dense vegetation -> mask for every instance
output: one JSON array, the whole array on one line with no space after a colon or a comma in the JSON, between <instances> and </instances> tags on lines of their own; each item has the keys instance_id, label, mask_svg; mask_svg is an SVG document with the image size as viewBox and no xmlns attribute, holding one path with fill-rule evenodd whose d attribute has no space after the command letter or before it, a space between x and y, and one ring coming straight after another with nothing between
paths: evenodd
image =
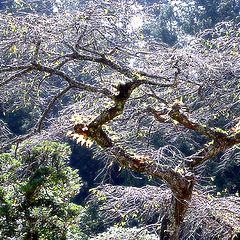
<instances>
[{"instance_id":1,"label":"dense vegetation","mask_svg":"<svg viewBox=\"0 0 240 240\"><path fill-rule=\"evenodd\" d=\"M1 4L0 23L0 149L0 237L4 239L219 239L230 239L239 237L240 213L239 197L240 189L239 145L240 141L239 20L240 5L238 1L128 1L128 5L122 0L74 1L8 1Z\"/></svg>"},{"instance_id":2,"label":"dense vegetation","mask_svg":"<svg viewBox=\"0 0 240 240\"><path fill-rule=\"evenodd\" d=\"M20 239L52 239L81 238L79 223L81 221L82 207L71 203L71 198L74 197L81 187L81 182L76 170L72 170L67 164L70 152L70 148L63 144L52 142L43 142L42 144L32 147L27 143L19 149L13 149L8 153L3 153L0 155L1 177L0 179L1 183L0 196L1 201L0 214L0 226L1 230L0 235L1 239L7 239L11 238Z\"/></svg>"}]
</instances>

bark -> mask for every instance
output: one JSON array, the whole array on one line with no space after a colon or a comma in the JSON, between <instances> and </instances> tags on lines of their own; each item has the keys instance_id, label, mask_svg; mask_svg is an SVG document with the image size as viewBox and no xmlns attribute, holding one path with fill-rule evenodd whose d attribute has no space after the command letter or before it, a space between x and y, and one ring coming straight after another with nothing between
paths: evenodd
<instances>
[{"instance_id":1,"label":"bark","mask_svg":"<svg viewBox=\"0 0 240 240\"><path fill-rule=\"evenodd\" d=\"M188 173L182 174L179 173L167 166L161 166L151 159L144 157L136 157L132 156L119 146L114 146L114 144L108 136L102 129L102 125L112 120L123 113L124 107L133 90L145 82L137 80L117 86L119 93L114 98L114 106L104 111L87 126L78 123L74 128L76 133L80 134L95 140L97 144L103 148L111 149L111 153L115 156L117 162L122 166L147 175L157 178L166 182L172 191L173 194L172 201L168 216L166 227L162 232L172 240L178 239L180 227L191 200L192 192L195 181L194 176Z\"/></svg>"},{"instance_id":2,"label":"bark","mask_svg":"<svg viewBox=\"0 0 240 240\"><path fill-rule=\"evenodd\" d=\"M182 190L180 193L174 194L173 193L172 200L172 201L170 213L170 220L171 218L170 226L172 226L170 237L171 240L175 240L179 239L179 234L181 225L183 221L187 210L191 201L193 191L194 181L193 177L192 176L189 180L189 184L184 186L182 186Z\"/></svg>"},{"instance_id":3,"label":"bark","mask_svg":"<svg viewBox=\"0 0 240 240\"><path fill-rule=\"evenodd\" d=\"M188 129L196 132L207 137L212 141L205 147L186 159L186 165L189 169L194 170L198 166L202 164L208 160L214 157L232 147L235 145L240 143L240 131L234 132L228 131L218 128L211 128L205 125L201 124L194 120L192 120L184 110L186 107L178 103L174 103L170 110L167 114L166 111L157 111L152 108L148 109L150 113L154 116L156 120L162 123L170 123L171 119L177 121L181 125Z\"/></svg>"}]
</instances>

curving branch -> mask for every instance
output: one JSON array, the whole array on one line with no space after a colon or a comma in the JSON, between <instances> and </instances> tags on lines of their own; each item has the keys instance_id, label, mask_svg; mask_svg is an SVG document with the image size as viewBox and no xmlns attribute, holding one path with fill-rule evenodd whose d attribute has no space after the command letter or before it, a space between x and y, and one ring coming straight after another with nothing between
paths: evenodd
<instances>
[{"instance_id":1,"label":"curving branch","mask_svg":"<svg viewBox=\"0 0 240 240\"><path fill-rule=\"evenodd\" d=\"M224 130L214 128L210 128L205 125L201 124L189 119L190 118L186 115L182 105L178 103L176 103L172 105L171 109L168 114L172 119L178 122L186 128L197 132L210 138L211 139L218 141L221 141L227 138L228 134L223 131Z\"/></svg>"},{"instance_id":2,"label":"curving branch","mask_svg":"<svg viewBox=\"0 0 240 240\"><path fill-rule=\"evenodd\" d=\"M137 172L141 172L164 181L168 184L173 193L172 204L169 215L167 217L171 223L172 239L177 239L179 233L180 225L182 222L190 201L195 180L192 174L187 173L183 175L166 166L161 166L151 159L134 157L127 153L123 148L116 146L104 131L103 132L102 126L123 113L124 108L127 101L133 91L142 84L142 81L135 80L135 81L119 85L117 88L119 92L114 98L115 105L112 107L104 111L88 125L86 127L82 124L77 124L74 129L77 134L85 135L96 141L98 145L104 148L109 148L116 161L122 166L133 170Z\"/></svg>"},{"instance_id":3,"label":"curving branch","mask_svg":"<svg viewBox=\"0 0 240 240\"><path fill-rule=\"evenodd\" d=\"M27 73L31 72L33 69L32 67L25 67L27 68L14 74L2 82L0 82L0 88L6 85L11 82L17 78L21 77L22 76Z\"/></svg>"},{"instance_id":4,"label":"curving branch","mask_svg":"<svg viewBox=\"0 0 240 240\"><path fill-rule=\"evenodd\" d=\"M8 149L10 148L8 147L14 146L12 145L18 144L28 139L36 134L37 133L33 130L28 133L24 135L19 136L12 138L6 142L5 142L1 144L0 145L0 151L2 152Z\"/></svg>"},{"instance_id":5,"label":"curving branch","mask_svg":"<svg viewBox=\"0 0 240 240\"><path fill-rule=\"evenodd\" d=\"M200 165L206 161L214 157L232 147L235 145L240 143L240 133L238 132L234 133L225 131L219 128L211 128L197 122L191 119L185 112L183 105L178 103L174 103L171 108L167 113L166 110L160 111L154 110L156 109L150 108L149 110L154 116L156 120L162 123L169 123L171 119L176 121L187 129L192 130L201 134L207 137L212 141L205 147L198 152L188 157L186 161L186 165L191 169L193 169Z\"/></svg>"},{"instance_id":6,"label":"curving branch","mask_svg":"<svg viewBox=\"0 0 240 240\"><path fill-rule=\"evenodd\" d=\"M51 110L52 108L55 104L57 100L58 100L69 91L72 87L70 84L69 86L62 90L56 95L52 98L46 107L44 111L38 121L36 125L35 130L36 132L40 133L41 129L42 129L43 122L46 118L48 114Z\"/></svg>"},{"instance_id":7,"label":"curving branch","mask_svg":"<svg viewBox=\"0 0 240 240\"><path fill-rule=\"evenodd\" d=\"M17 71L20 70L24 70L28 69L32 67L31 65L16 65L18 66L10 65L3 65L1 66L0 64L0 73L11 72Z\"/></svg>"},{"instance_id":8,"label":"curving branch","mask_svg":"<svg viewBox=\"0 0 240 240\"><path fill-rule=\"evenodd\" d=\"M158 79L166 81L171 81L167 78L162 76L151 74L141 71L134 70L128 67L124 66L121 65L111 60L110 61L110 57L95 51L84 49L86 51L95 55L98 55L98 57L87 55L86 55L79 53L77 49L69 45L67 46L73 51L72 58L74 59L88 61L102 64L109 67L114 70L120 73L126 77L133 80L140 80L144 81L145 84L161 86L162 87L170 87L174 85L176 83L162 84L153 82L146 79L149 78Z\"/></svg>"},{"instance_id":9,"label":"curving branch","mask_svg":"<svg viewBox=\"0 0 240 240\"><path fill-rule=\"evenodd\" d=\"M90 92L103 94L104 95L110 98L112 98L112 93L107 89L100 89L96 87L86 84L80 82L75 80L65 73L64 72L57 69L42 65L42 64L35 62L33 62L32 65L34 70L37 70L41 72L44 72L61 77L64 80L72 87L76 88Z\"/></svg>"},{"instance_id":10,"label":"curving branch","mask_svg":"<svg viewBox=\"0 0 240 240\"><path fill-rule=\"evenodd\" d=\"M188 157L187 162L187 166L192 169L193 169L210 159L224 152L235 145L240 143L240 133L236 133L232 134L229 134L226 138L222 139L218 139L212 143L209 143L206 147L202 149L198 152Z\"/></svg>"}]
</instances>

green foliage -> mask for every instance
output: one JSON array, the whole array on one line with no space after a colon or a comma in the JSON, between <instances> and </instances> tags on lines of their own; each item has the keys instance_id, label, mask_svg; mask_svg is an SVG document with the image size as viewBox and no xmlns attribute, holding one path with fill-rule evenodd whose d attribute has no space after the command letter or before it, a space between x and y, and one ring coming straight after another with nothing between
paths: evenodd
<instances>
[{"instance_id":1,"label":"green foliage","mask_svg":"<svg viewBox=\"0 0 240 240\"><path fill-rule=\"evenodd\" d=\"M238 1L230 0L194 0L189 2L180 0L181 1L161 1L152 5L151 12L153 15L152 17L153 21L151 21L145 29L145 34L153 36L155 39L159 39L168 44L173 45L179 41L181 41L182 36L186 34L194 35L209 28L213 28L216 24L224 21L228 21L239 22L239 16L240 5ZM150 5L152 1L145 1Z\"/></svg>"},{"instance_id":2,"label":"green foliage","mask_svg":"<svg viewBox=\"0 0 240 240\"><path fill-rule=\"evenodd\" d=\"M4 121L8 123L8 127L10 128L13 133L19 135L19 134L23 134L33 125L32 120L36 114L36 110L35 112L32 108L25 107L27 108L16 109L12 109L9 111L3 113L0 109L0 115L2 112L3 117L2 118ZM14 105L13 101L10 100L9 105L13 106Z\"/></svg>"},{"instance_id":3,"label":"green foliage","mask_svg":"<svg viewBox=\"0 0 240 240\"><path fill-rule=\"evenodd\" d=\"M127 239L128 240L136 240L134 239L143 240L155 240L159 239L157 235L153 234L150 234L146 229L136 228L129 228L115 227L111 227L105 232L98 235L90 239L93 240L107 240L112 239L123 240Z\"/></svg>"},{"instance_id":4,"label":"green foliage","mask_svg":"<svg viewBox=\"0 0 240 240\"><path fill-rule=\"evenodd\" d=\"M108 226L99 215L98 208L87 205L85 205L85 211L82 212L81 217L81 221L79 225L80 228L82 232L83 232L88 236L96 235L97 234L101 232L104 232L108 227Z\"/></svg>"},{"instance_id":5,"label":"green foliage","mask_svg":"<svg viewBox=\"0 0 240 240\"><path fill-rule=\"evenodd\" d=\"M161 3L153 8L153 19L155 19L145 26L144 31L145 35L150 35L154 37L156 39L163 41L163 42L168 44L173 45L176 43L177 39L177 34L178 34L173 24L175 19L173 6L172 6L170 2Z\"/></svg>"},{"instance_id":6,"label":"green foliage","mask_svg":"<svg viewBox=\"0 0 240 240\"><path fill-rule=\"evenodd\" d=\"M0 182L1 186L0 191L0 238L5 239L9 237L14 237L18 239L78 239L83 236L79 229L79 223L84 209L80 206L71 203L71 198L73 198L79 190L81 186L81 182L76 170L73 170L67 166L66 160L70 154L70 148L65 144L54 142L46 142L30 148L28 144L19 150L15 150L15 156L11 153L4 153L0 155L0 169L1 173Z\"/></svg>"},{"instance_id":7,"label":"green foliage","mask_svg":"<svg viewBox=\"0 0 240 240\"><path fill-rule=\"evenodd\" d=\"M13 1L4 1L2 5L3 10L8 13L15 14L19 12L22 13L33 13L37 12L41 13L45 13L49 14L51 12L53 5L54 1L50 0L38 1L40 0L33 1L19 0L15 0Z\"/></svg>"},{"instance_id":8,"label":"green foliage","mask_svg":"<svg viewBox=\"0 0 240 240\"><path fill-rule=\"evenodd\" d=\"M213 183L216 187L216 194L221 192L220 196L225 196L234 195L239 196L240 192L240 177L239 179L240 173L240 167L238 163L234 162L234 159L227 164L224 168L219 168L219 163L217 160L220 160L218 159L215 161L211 164L211 168L208 172L213 175L212 180ZM235 156L231 157L234 158L234 157Z\"/></svg>"}]
</instances>

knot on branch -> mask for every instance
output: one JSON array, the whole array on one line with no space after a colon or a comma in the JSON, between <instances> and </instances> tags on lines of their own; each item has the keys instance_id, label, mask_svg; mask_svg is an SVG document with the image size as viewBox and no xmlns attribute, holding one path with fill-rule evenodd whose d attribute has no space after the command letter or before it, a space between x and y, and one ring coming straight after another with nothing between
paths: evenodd
<instances>
[{"instance_id":1,"label":"knot on branch","mask_svg":"<svg viewBox=\"0 0 240 240\"><path fill-rule=\"evenodd\" d=\"M75 133L77 133L84 136L86 138L88 138L89 134L89 130L87 125L80 123L79 123L75 125L74 128Z\"/></svg>"},{"instance_id":2,"label":"knot on branch","mask_svg":"<svg viewBox=\"0 0 240 240\"><path fill-rule=\"evenodd\" d=\"M86 147L91 147L93 143L89 135L89 127L88 129L87 125L80 123L76 123L74 127L74 133L73 131L69 131L66 135L74 140L76 140L77 143L83 145L84 145L85 143Z\"/></svg>"},{"instance_id":3,"label":"knot on branch","mask_svg":"<svg viewBox=\"0 0 240 240\"><path fill-rule=\"evenodd\" d=\"M171 109L170 113L171 112L176 112L185 113L189 113L190 111L187 105L180 101L176 101L172 104Z\"/></svg>"}]
</instances>

